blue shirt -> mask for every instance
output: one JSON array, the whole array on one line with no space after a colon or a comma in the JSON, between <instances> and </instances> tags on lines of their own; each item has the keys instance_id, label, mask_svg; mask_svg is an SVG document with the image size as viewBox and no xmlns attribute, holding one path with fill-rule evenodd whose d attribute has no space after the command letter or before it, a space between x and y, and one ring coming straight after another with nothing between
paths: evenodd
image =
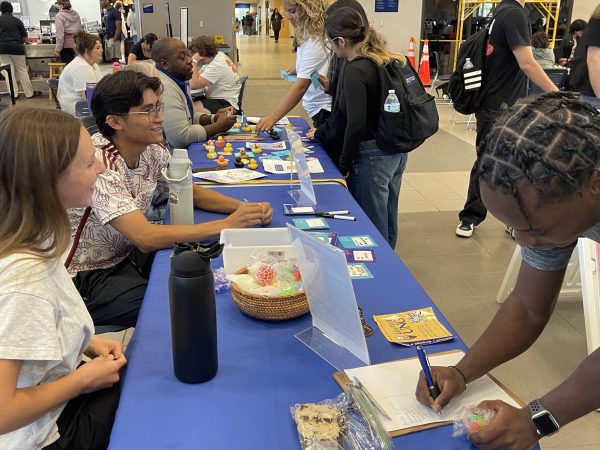
<instances>
[{"instance_id":1,"label":"blue shirt","mask_svg":"<svg viewBox=\"0 0 600 450\"><path fill-rule=\"evenodd\" d=\"M116 21L121 21L121 13L114 8L110 8L112 9L107 10L104 17L105 21L105 25L106 39L108 40L114 38L116 29Z\"/></svg>"},{"instance_id":2,"label":"blue shirt","mask_svg":"<svg viewBox=\"0 0 600 450\"><path fill-rule=\"evenodd\" d=\"M167 76L175 82L183 92L186 99L189 110L193 122L194 114L194 110L193 103L188 91L188 85L187 81L182 81L178 79L171 74L159 67L157 67L158 70Z\"/></svg>"}]
</instances>

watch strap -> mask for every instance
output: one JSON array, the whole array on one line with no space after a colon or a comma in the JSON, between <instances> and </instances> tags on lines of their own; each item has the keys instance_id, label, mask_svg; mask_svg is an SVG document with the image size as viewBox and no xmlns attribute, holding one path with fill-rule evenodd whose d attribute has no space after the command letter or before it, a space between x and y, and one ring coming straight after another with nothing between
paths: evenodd
<instances>
[{"instance_id":1,"label":"watch strap","mask_svg":"<svg viewBox=\"0 0 600 450\"><path fill-rule=\"evenodd\" d=\"M528 404L528 408L531 416L533 416L538 413L539 413L546 410L545 409L542 405L538 399L532 401Z\"/></svg>"}]
</instances>

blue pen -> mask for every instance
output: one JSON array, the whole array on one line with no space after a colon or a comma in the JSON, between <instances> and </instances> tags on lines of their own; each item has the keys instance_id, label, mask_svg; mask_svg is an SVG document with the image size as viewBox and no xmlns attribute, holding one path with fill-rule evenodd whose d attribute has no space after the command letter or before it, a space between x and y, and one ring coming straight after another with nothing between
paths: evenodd
<instances>
[{"instance_id":1,"label":"blue pen","mask_svg":"<svg viewBox=\"0 0 600 450\"><path fill-rule=\"evenodd\" d=\"M416 349L419 360L425 377L429 392L431 396L434 400L438 397L440 393L438 387L434 384L429 363L425 352L421 346L417 346Z\"/></svg>"}]
</instances>

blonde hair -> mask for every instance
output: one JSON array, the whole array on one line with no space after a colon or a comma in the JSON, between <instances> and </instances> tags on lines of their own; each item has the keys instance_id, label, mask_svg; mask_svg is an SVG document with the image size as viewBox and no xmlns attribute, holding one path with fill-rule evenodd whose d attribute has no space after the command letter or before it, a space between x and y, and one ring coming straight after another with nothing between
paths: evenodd
<instances>
[{"instance_id":1,"label":"blonde hair","mask_svg":"<svg viewBox=\"0 0 600 450\"><path fill-rule=\"evenodd\" d=\"M160 78L160 72L156 69L154 61L149 60L142 61L137 61L128 64L123 67L123 71L132 71L137 72L149 77L153 77Z\"/></svg>"},{"instance_id":2,"label":"blonde hair","mask_svg":"<svg viewBox=\"0 0 600 450\"><path fill-rule=\"evenodd\" d=\"M325 17L325 4L323 0L283 0L284 7L296 7L298 16L298 23L295 28L294 35L299 46L311 38L323 40L323 33Z\"/></svg>"},{"instance_id":3,"label":"blonde hair","mask_svg":"<svg viewBox=\"0 0 600 450\"><path fill-rule=\"evenodd\" d=\"M70 222L66 211L61 202L58 192L59 177L65 172L75 157L79 143L81 128L80 122L72 116L60 111L28 107L17 107L0 113L0 207L4 215L0 223L0 259L18 251L29 252L45 258L58 258L68 249L71 235Z\"/></svg>"},{"instance_id":4,"label":"blonde hair","mask_svg":"<svg viewBox=\"0 0 600 450\"><path fill-rule=\"evenodd\" d=\"M326 19L324 25L326 33L330 39L343 38L348 41L351 45L355 45L355 52L360 56L370 59L377 65L382 66L387 64L393 60L398 60L404 64L406 59L401 53L395 52L388 48L386 40L372 27L366 22L360 12L349 6L344 6L336 8L330 8Z\"/></svg>"}]
</instances>

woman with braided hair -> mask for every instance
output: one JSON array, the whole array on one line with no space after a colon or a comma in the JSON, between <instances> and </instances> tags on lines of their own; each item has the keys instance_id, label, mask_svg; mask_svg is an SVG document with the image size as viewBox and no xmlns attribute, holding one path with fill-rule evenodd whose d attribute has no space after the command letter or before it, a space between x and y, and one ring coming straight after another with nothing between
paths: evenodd
<instances>
[{"instance_id":1,"label":"woman with braided hair","mask_svg":"<svg viewBox=\"0 0 600 450\"><path fill-rule=\"evenodd\" d=\"M522 262L515 288L502 305L484 333L455 367L432 367L433 378L442 393L434 400L429 394L422 374L416 392L418 400L438 411L466 389L466 385L528 349L542 333L553 312L571 254L579 236L585 236L600 243L600 118L597 110L568 93L550 93L520 101L501 115L478 149L480 163L478 172L483 202L490 212L502 222L514 228L515 239L522 247ZM487 449L530 449L541 438L557 432L561 427L600 406L600 349L588 356L562 384L520 410L498 400L481 402L480 407L495 410L496 414L490 425L468 436L476 446Z\"/></svg>"}]
</instances>

